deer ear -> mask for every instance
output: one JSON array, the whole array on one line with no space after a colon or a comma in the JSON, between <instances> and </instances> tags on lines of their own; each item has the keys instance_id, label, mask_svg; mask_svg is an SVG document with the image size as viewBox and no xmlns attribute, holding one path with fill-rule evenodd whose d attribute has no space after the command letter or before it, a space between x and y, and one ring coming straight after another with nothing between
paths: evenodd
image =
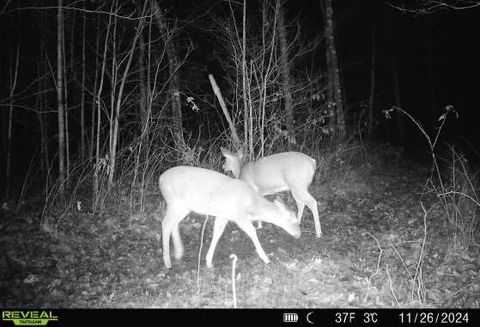
<instances>
[{"instance_id":1,"label":"deer ear","mask_svg":"<svg viewBox=\"0 0 480 327\"><path fill-rule=\"evenodd\" d=\"M275 200L285 205L285 202L283 201L281 197L277 196L276 195Z\"/></svg>"},{"instance_id":2,"label":"deer ear","mask_svg":"<svg viewBox=\"0 0 480 327\"><path fill-rule=\"evenodd\" d=\"M285 209L287 209L287 205L285 203L281 198L277 196L274 200L273 202L277 205L277 207Z\"/></svg>"},{"instance_id":3,"label":"deer ear","mask_svg":"<svg viewBox=\"0 0 480 327\"><path fill-rule=\"evenodd\" d=\"M231 157L232 155L232 153L230 151L223 147L221 147L221 151L223 155L223 156L227 157Z\"/></svg>"},{"instance_id":4,"label":"deer ear","mask_svg":"<svg viewBox=\"0 0 480 327\"><path fill-rule=\"evenodd\" d=\"M240 161L242 161L244 157L244 152L242 148L240 148L237 152L237 156Z\"/></svg>"}]
</instances>

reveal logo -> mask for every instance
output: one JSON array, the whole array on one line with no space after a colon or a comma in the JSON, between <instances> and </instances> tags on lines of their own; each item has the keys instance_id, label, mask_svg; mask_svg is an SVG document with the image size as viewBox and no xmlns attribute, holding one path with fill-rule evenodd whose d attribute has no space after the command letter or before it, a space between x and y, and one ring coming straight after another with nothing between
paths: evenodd
<instances>
[{"instance_id":1,"label":"reveal logo","mask_svg":"<svg viewBox=\"0 0 480 327\"><path fill-rule=\"evenodd\" d=\"M2 310L2 321L12 321L15 326L45 326L51 321L58 321L58 316L54 315L52 311L43 311L21 310Z\"/></svg>"}]
</instances>

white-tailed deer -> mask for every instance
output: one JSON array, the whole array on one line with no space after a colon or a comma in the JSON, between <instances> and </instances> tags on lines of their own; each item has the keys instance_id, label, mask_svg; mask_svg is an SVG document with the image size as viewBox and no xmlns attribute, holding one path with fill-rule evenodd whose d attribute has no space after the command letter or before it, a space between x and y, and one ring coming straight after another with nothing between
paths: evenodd
<instances>
[{"instance_id":1,"label":"white-tailed deer","mask_svg":"<svg viewBox=\"0 0 480 327\"><path fill-rule=\"evenodd\" d=\"M308 188L313 180L316 168L316 160L302 153L296 152L285 152L272 155L262 158L254 162L249 162L242 165L243 157L243 151L238 151L237 155L222 147L221 150L226 159L225 163L223 167L226 172L231 171L235 177L245 181L263 196L290 190L298 208L297 218L300 225L305 204L310 209L313 215L316 235L316 237L321 237L321 229L316 199L309 193Z\"/></svg>"},{"instance_id":2,"label":"white-tailed deer","mask_svg":"<svg viewBox=\"0 0 480 327\"><path fill-rule=\"evenodd\" d=\"M207 267L211 268L215 249L228 221L233 221L251 238L258 254L265 263L270 263L259 241L252 221L260 220L274 224L282 228L296 238L300 237L301 233L298 221L293 211L289 210L282 201L276 200L272 203L264 198L252 189L247 183L212 170L201 168L185 166L177 166L166 171L159 177L159 187L167 206L165 215L162 222L163 259L165 267L170 268L171 264L169 247L171 234L173 241L175 258L180 259L183 255L184 250L179 230L179 224L191 211L199 214L215 216L212 240L206 256Z\"/></svg>"}]
</instances>

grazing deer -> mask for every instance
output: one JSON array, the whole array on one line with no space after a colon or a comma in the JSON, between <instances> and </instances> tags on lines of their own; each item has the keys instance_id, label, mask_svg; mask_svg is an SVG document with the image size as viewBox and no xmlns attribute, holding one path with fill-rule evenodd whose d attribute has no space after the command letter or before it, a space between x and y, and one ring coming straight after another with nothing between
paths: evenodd
<instances>
[{"instance_id":1,"label":"grazing deer","mask_svg":"<svg viewBox=\"0 0 480 327\"><path fill-rule=\"evenodd\" d=\"M316 168L316 160L302 153L296 152L285 152L272 155L262 158L254 162L250 162L246 163L242 166L244 156L242 150L235 154L222 147L221 151L226 160L223 167L226 172L231 171L235 177L244 181L252 187L261 195L268 195L284 191L290 190L298 208L297 218L300 225L305 204L310 209L313 215L316 235L318 239L321 235L321 229L316 199L309 193L308 188L313 180Z\"/></svg>"},{"instance_id":2,"label":"grazing deer","mask_svg":"<svg viewBox=\"0 0 480 327\"><path fill-rule=\"evenodd\" d=\"M301 233L298 221L293 211L289 210L283 202L279 199L272 202L268 201L256 192L244 181L236 179L215 171L202 168L185 166L177 166L167 170L159 178L159 186L163 197L167 204L166 213L162 223L163 258L165 267L171 268L170 251L170 235L172 236L176 260L183 256L184 250L179 231L179 224L191 211L199 214L215 216L212 240L206 256L206 263L208 268L212 268L212 261L215 249L228 221L233 221L248 235L253 242L259 256L266 263L270 262L259 241L252 221L260 220L274 224L282 228L296 238L300 237Z\"/></svg>"}]
</instances>

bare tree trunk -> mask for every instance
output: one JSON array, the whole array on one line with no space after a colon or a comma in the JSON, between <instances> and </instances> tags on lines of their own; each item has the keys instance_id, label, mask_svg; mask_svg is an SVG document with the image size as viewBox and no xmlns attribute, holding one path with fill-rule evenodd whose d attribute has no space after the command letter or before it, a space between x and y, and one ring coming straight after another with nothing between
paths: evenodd
<instances>
[{"instance_id":1,"label":"bare tree trunk","mask_svg":"<svg viewBox=\"0 0 480 327\"><path fill-rule=\"evenodd\" d=\"M168 58L170 79L169 84L169 91L172 102L172 118L174 139L175 147L180 148L184 143L183 132L182 115L180 97L180 92L179 69L178 58L171 30L169 28L166 20L158 4L155 0L152 0L151 3L155 18L162 38L165 46Z\"/></svg>"},{"instance_id":2,"label":"bare tree trunk","mask_svg":"<svg viewBox=\"0 0 480 327\"><path fill-rule=\"evenodd\" d=\"M91 104L90 140L89 153L89 159L92 160L93 158L93 154L95 147L95 122L97 103L99 100L97 97L97 88L99 73L99 55L97 54L100 48L100 34L98 33L96 37L95 56L95 74L93 86L93 94ZM97 30L100 30L100 20L97 16Z\"/></svg>"},{"instance_id":3,"label":"bare tree trunk","mask_svg":"<svg viewBox=\"0 0 480 327\"><path fill-rule=\"evenodd\" d=\"M149 94L148 83L146 79L145 68L145 43L143 35L139 35L139 40L138 68L139 76L139 107L138 117L140 121L140 136L139 149L137 155L134 176L134 181L136 181L140 159L141 158L146 158L148 148L143 145L148 144L148 134L147 132L149 124L151 106L149 104L149 100L150 96ZM139 3L137 3L138 11L140 12L142 8L141 8Z\"/></svg>"},{"instance_id":4,"label":"bare tree trunk","mask_svg":"<svg viewBox=\"0 0 480 327\"><path fill-rule=\"evenodd\" d=\"M270 82L274 80L274 64L278 39L278 16L279 8L281 4L280 1L276 1L274 12L273 23L269 13L270 6L267 1L263 1L261 10L262 14L261 29L261 50L260 70L262 77L262 82L257 82L253 89L258 89L260 96L260 115L255 118L259 121L260 151L259 156L263 157L265 153L265 133L267 125L267 116L268 90ZM251 150L253 155L253 136L250 137ZM251 123L253 126L253 118ZM288 138L287 134L287 142L289 142ZM270 36L269 32L273 33ZM252 72L256 70L253 68ZM289 147L291 145L287 143Z\"/></svg>"},{"instance_id":5,"label":"bare tree trunk","mask_svg":"<svg viewBox=\"0 0 480 327\"><path fill-rule=\"evenodd\" d=\"M292 83L290 62L288 56L288 49L287 34L283 7L285 2L279 4L277 13L278 17L278 32L280 48L281 72L283 81L284 107L286 118L286 127L289 135L288 140L288 148L292 149L292 143L296 143L295 140L293 130L294 125L293 104L293 99L291 87Z\"/></svg>"},{"instance_id":6,"label":"bare tree trunk","mask_svg":"<svg viewBox=\"0 0 480 327\"><path fill-rule=\"evenodd\" d=\"M346 129L344 115L344 109L342 91L339 69L335 43L334 19L332 3L332 0L324 0L325 16L325 33L327 57L327 62L330 88L332 88L331 93L333 96L333 101L335 105L336 131L340 141L343 141L346 135Z\"/></svg>"},{"instance_id":7,"label":"bare tree trunk","mask_svg":"<svg viewBox=\"0 0 480 327\"><path fill-rule=\"evenodd\" d=\"M49 173L48 172L49 163L48 150L48 134L46 120L44 117L44 111L46 111L47 100L47 96L42 91L47 90L46 80L43 76L46 71L47 71L44 58L45 52L45 48L44 33L40 31L40 43L39 60L37 68L37 73L39 81L38 85L37 110L37 118L39 123L40 133L40 153L41 171L47 174L46 188L48 189L49 182L48 177ZM41 22L44 23L44 13L41 18Z\"/></svg>"},{"instance_id":8,"label":"bare tree trunk","mask_svg":"<svg viewBox=\"0 0 480 327\"><path fill-rule=\"evenodd\" d=\"M375 44L376 40L375 19L375 4L372 3L371 18L371 51L370 74L370 91L368 113L368 126L367 133L370 138L373 134L374 120L374 110L375 90L376 56L376 49Z\"/></svg>"},{"instance_id":9,"label":"bare tree trunk","mask_svg":"<svg viewBox=\"0 0 480 327\"><path fill-rule=\"evenodd\" d=\"M117 61L117 22L117 18L115 15L113 18L112 40L111 47L111 54L110 91L110 112L108 120L109 124L109 131L108 135L109 139L109 162L110 166L108 172L108 187L111 187L113 184L113 178L114 170L112 166L116 156L115 152L116 146L114 145L115 141L115 137L114 133L115 125L118 120L118 116L116 116L115 106L117 94L116 95L116 90L118 82L119 66L117 66L119 61L121 63L122 60ZM115 10L118 10L118 2L114 1L114 3L116 6Z\"/></svg>"},{"instance_id":10,"label":"bare tree trunk","mask_svg":"<svg viewBox=\"0 0 480 327\"><path fill-rule=\"evenodd\" d=\"M144 39L145 35L143 32L139 37L139 60L138 64L140 72L140 101L143 101L144 111L139 113L141 121L141 129L140 140L136 157L131 187L131 194L129 202L129 206L130 212L133 212L134 201L137 182L139 178L140 188L140 196L139 203L141 212L145 212L146 176L147 168L149 164L150 135L149 135L152 110L152 101L150 85L151 50L152 38L152 18L150 14L150 18L146 23L148 27L147 38L147 47ZM146 166L140 170L140 163L146 163ZM137 4L138 12L142 10L141 6ZM145 6L145 12L147 15L147 9Z\"/></svg>"},{"instance_id":11,"label":"bare tree trunk","mask_svg":"<svg viewBox=\"0 0 480 327\"><path fill-rule=\"evenodd\" d=\"M333 84L330 80L330 77L329 77L329 81L327 89L327 107L329 120L328 124L329 126L329 130L332 135L336 134L336 119L335 106L334 89ZM326 53L326 60L327 72L328 76L330 76L330 72L329 68L331 64L330 54L327 50Z\"/></svg>"},{"instance_id":12,"label":"bare tree trunk","mask_svg":"<svg viewBox=\"0 0 480 327\"><path fill-rule=\"evenodd\" d=\"M80 150L81 154L80 157L83 164L84 163L86 150L85 141L86 134L85 129L85 96L86 64L86 21L86 13L83 13L82 30L82 56L81 67L82 71L81 82L80 116L80 129L81 139ZM84 10L85 8L85 2L84 4Z\"/></svg>"},{"instance_id":13,"label":"bare tree trunk","mask_svg":"<svg viewBox=\"0 0 480 327\"><path fill-rule=\"evenodd\" d=\"M39 86L39 102L37 115L39 123L41 138L40 142L41 146L41 154L42 158L41 162L42 172L45 172L46 176L45 185L45 190L49 189L51 180L50 179L50 168L48 134L48 120L44 112L47 111L48 97L45 91L41 93L40 92L41 91L47 90L48 86L46 77L42 77L48 70L48 63L46 55L46 41L47 33L42 29L40 32L40 49L38 67ZM45 24L47 15L45 11L41 11L40 16L40 23L42 27Z\"/></svg>"},{"instance_id":14,"label":"bare tree trunk","mask_svg":"<svg viewBox=\"0 0 480 327\"><path fill-rule=\"evenodd\" d=\"M248 147L247 152L249 156L253 153L253 119L251 109L248 104L247 78L246 47L246 28L247 4L246 0L244 0L243 4L242 21L242 90L243 96L244 122L244 140L247 141L248 139Z\"/></svg>"},{"instance_id":15,"label":"bare tree trunk","mask_svg":"<svg viewBox=\"0 0 480 327\"><path fill-rule=\"evenodd\" d=\"M385 20L387 32L387 38L389 47L390 65L391 70L392 74L392 87L394 99L394 103L398 108L402 108L402 102L397 62L395 54L392 29L388 15L388 11L385 11ZM406 141L403 114L399 110L395 110L396 121L397 123L397 128L399 135L399 139L402 144L405 144Z\"/></svg>"},{"instance_id":16,"label":"bare tree trunk","mask_svg":"<svg viewBox=\"0 0 480 327\"><path fill-rule=\"evenodd\" d=\"M70 170L70 146L69 123L69 112L68 107L69 99L67 75L67 58L65 34L65 25L63 22L62 27L62 43L63 65L63 71L62 69L63 77L63 98L64 108L65 144L65 172L67 178L70 173L69 168ZM72 70L73 68L73 58L72 60ZM73 51L72 53L72 59L73 57ZM68 180L65 181L68 183Z\"/></svg>"},{"instance_id":17,"label":"bare tree trunk","mask_svg":"<svg viewBox=\"0 0 480 327\"><path fill-rule=\"evenodd\" d=\"M58 120L58 147L59 169L59 182L60 186L59 191L62 196L64 194L65 172L65 143L64 145L65 137L64 107L63 98L63 50L63 7L63 0L58 0L57 25L57 79L56 83L57 95L57 104L58 112L57 116Z\"/></svg>"},{"instance_id":18,"label":"bare tree trunk","mask_svg":"<svg viewBox=\"0 0 480 327\"><path fill-rule=\"evenodd\" d=\"M142 18L139 22L137 27L135 36L128 55L128 59L123 72L123 75L120 81L120 86L118 92L115 97L116 101L115 106L115 111L114 118L112 119L114 123L113 128L113 135L111 147L110 152L110 163L111 165L109 173L109 181L108 179L109 186L113 186L113 179L115 171L116 165L117 143L118 145L119 126L120 110L122 102L123 93L126 81L128 76L135 51L137 41L141 34L143 29L144 23L145 18ZM145 11L142 12L144 15Z\"/></svg>"},{"instance_id":19,"label":"bare tree trunk","mask_svg":"<svg viewBox=\"0 0 480 327\"><path fill-rule=\"evenodd\" d=\"M148 102L146 85L145 70L144 55L145 57L145 44L143 36L139 36L139 49L138 60L139 82L139 91L140 95L139 102L139 117L141 129L142 133L145 128L147 115L146 114L146 107Z\"/></svg>"},{"instance_id":20,"label":"bare tree trunk","mask_svg":"<svg viewBox=\"0 0 480 327\"><path fill-rule=\"evenodd\" d=\"M96 109L97 117L96 121L95 150L95 160L93 182L93 198L92 209L95 211L97 207L99 198L98 199L99 183L100 161L101 163L100 153L101 111L102 105L101 96L103 89L104 79L105 81L106 61L108 60L102 60L102 65L100 73L100 80L98 90L95 90L96 93L95 98ZM103 54L102 58L106 58L108 48L108 44L110 36L111 23L112 15L109 15L109 21L108 19L107 29L104 42ZM113 7L115 2L113 2L109 12L113 12ZM97 39L99 45L98 37Z\"/></svg>"},{"instance_id":21,"label":"bare tree trunk","mask_svg":"<svg viewBox=\"0 0 480 327\"><path fill-rule=\"evenodd\" d=\"M14 65L13 70L10 71L10 76L9 109L8 117L7 140L6 166L6 179L5 198L8 202L10 195L10 191L11 169L11 165L12 151L11 153L12 145L12 134L13 124L12 126L13 118L13 107L14 103L13 98L15 92L18 76L18 70L20 53L18 45L17 47L16 56Z\"/></svg>"},{"instance_id":22,"label":"bare tree trunk","mask_svg":"<svg viewBox=\"0 0 480 327\"><path fill-rule=\"evenodd\" d=\"M43 91L47 89L44 76L42 77L47 70L45 69L43 59L44 47L45 46L41 45L40 58L42 58L38 64L38 72L37 74L39 79L38 88L38 94L40 94L37 99L37 118L39 123L40 133L40 170L42 173L46 173L48 179L49 172L48 167L49 167L48 144L48 133L46 121L44 112L46 111L46 96L41 93ZM49 182L47 181L45 186L49 185ZM41 42L43 43L43 39Z\"/></svg>"}]
</instances>

